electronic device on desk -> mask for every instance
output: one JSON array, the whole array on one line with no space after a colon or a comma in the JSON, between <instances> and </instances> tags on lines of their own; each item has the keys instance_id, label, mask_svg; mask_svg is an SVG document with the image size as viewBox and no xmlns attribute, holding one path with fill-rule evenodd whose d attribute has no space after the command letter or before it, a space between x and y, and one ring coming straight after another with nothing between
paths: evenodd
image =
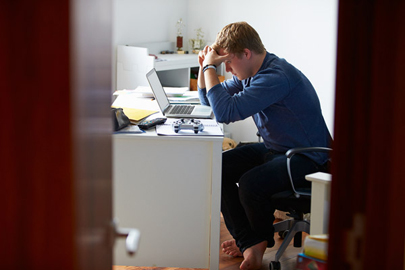
<instances>
[{"instance_id":1,"label":"electronic device on desk","mask_svg":"<svg viewBox=\"0 0 405 270\"><path fill-rule=\"evenodd\" d=\"M187 120L181 119L174 122L173 122L172 126L175 133L178 133L180 130L185 129L193 130L196 135L199 131L203 131L204 127L200 120L193 119Z\"/></svg>"},{"instance_id":2,"label":"electronic device on desk","mask_svg":"<svg viewBox=\"0 0 405 270\"><path fill-rule=\"evenodd\" d=\"M200 105L179 105L171 104L165 92L155 69L153 67L146 75L148 81L157 102L160 108L163 115L167 117L178 118L206 118L208 119L213 118L214 114L210 106Z\"/></svg>"},{"instance_id":3,"label":"electronic device on desk","mask_svg":"<svg viewBox=\"0 0 405 270\"><path fill-rule=\"evenodd\" d=\"M146 130L151 128L159 124L162 124L166 122L167 118L154 118L156 119L148 120L144 120L137 124L140 129Z\"/></svg>"}]
</instances>

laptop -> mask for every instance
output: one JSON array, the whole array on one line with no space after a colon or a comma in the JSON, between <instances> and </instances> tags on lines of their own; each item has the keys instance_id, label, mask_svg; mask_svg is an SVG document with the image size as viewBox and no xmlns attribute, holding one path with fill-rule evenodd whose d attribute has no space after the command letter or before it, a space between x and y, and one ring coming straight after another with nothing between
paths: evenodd
<instances>
[{"instance_id":1,"label":"laptop","mask_svg":"<svg viewBox=\"0 0 405 270\"><path fill-rule=\"evenodd\" d=\"M210 106L201 105L179 104L171 104L165 92L157 74L156 70L154 68L148 72L146 76L151 88L155 98L164 116L168 117L177 118L213 118L213 112Z\"/></svg>"}]
</instances>

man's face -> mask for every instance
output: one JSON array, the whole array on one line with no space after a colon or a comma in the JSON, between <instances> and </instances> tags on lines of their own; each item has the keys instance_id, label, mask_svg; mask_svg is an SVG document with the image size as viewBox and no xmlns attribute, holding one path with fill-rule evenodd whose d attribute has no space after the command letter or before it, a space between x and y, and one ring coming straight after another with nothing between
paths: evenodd
<instances>
[{"instance_id":1,"label":"man's face","mask_svg":"<svg viewBox=\"0 0 405 270\"><path fill-rule=\"evenodd\" d=\"M251 76L249 72L249 64L245 54L243 53L238 56L235 54L229 54L229 59L225 61L224 60L225 69L226 67L226 72L230 72L240 80L243 80L248 78ZM227 55L227 52L223 49L219 49L221 50L217 53L220 55Z\"/></svg>"}]
</instances>

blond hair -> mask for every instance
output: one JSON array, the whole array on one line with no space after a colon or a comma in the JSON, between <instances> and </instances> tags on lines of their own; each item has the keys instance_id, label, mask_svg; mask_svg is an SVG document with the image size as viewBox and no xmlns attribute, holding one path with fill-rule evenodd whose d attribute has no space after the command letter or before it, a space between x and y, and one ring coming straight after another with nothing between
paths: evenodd
<instances>
[{"instance_id":1,"label":"blond hair","mask_svg":"<svg viewBox=\"0 0 405 270\"><path fill-rule=\"evenodd\" d=\"M220 49L224 49L228 53L233 53L239 55L244 52L245 47L246 48L258 54L263 54L266 50L258 34L255 29L245 22L238 22L229 24L222 29L218 34L215 42L211 47L218 52Z\"/></svg>"}]
</instances>

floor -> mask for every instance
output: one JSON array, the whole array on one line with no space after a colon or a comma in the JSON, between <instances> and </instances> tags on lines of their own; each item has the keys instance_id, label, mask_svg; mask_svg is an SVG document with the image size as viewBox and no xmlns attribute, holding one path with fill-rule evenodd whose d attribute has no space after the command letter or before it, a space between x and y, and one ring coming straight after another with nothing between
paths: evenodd
<instances>
[{"instance_id":1,"label":"floor","mask_svg":"<svg viewBox=\"0 0 405 270\"><path fill-rule=\"evenodd\" d=\"M286 250L280 260L282 270L295 270L297 254L301 252L301 248L294 248L291 242L289 246ZM239 270L239 266L243 259L244 258L234 258L229 256L225 254L220 251L220 261L219 270ZM269 263L274 259L278 249L282 242L282 240L276 232L274 237L275 241L275 246L267 249L264 255L261 270L269 270ZM224 224L221 218L221 242L225 240L232 239ZM306 233L303 237L303 239L306 237Z\"/></svg>"},{"instance_id":2,"label":"floor","mask_svg":"<svg viewBox=\"0 0 405 270\"><path fill-rule=\"evenodd\" d=\"M295 270L297 254L301 251L301 248L297 248L293 247L292 242L284 253L280 261L282 270ZM239 266L243 259L244 258L234 258L225 254L220 251L219 268L221 270L239 270ZM262 266L259 270L269 270L269 264L274 258L279 246L281 245L282 241L276 233L275 236L275 246L267 249L264 255L263 260ZM150 267L128 266L113 266L113 270L196 270L196 268L184 268L162 267ZM221 232L220 234L221 242L227 240L232 239L224 224L223 220L221 218ZM307 236L303 235L303 239Z\"/></svg>"}]
</instances>

